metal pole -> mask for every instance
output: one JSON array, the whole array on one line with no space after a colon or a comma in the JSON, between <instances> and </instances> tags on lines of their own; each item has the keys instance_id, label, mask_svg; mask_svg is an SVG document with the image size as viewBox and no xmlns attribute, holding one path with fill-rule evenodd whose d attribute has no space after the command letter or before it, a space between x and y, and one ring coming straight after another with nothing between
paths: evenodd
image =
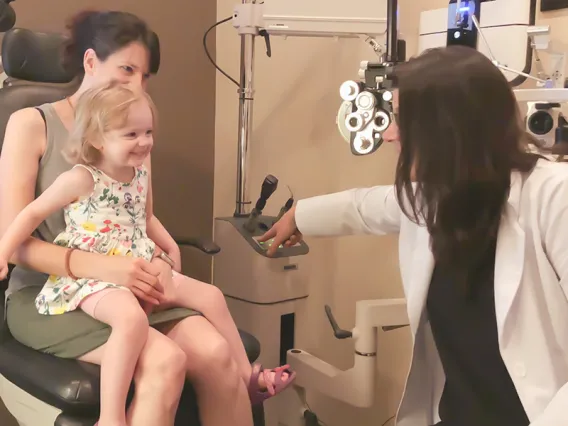
<instances>
[{"instance_id":1,"label":"metal pole","mask_svg":"<svg viewBox=\"0 0 568 426\"><path fill-rule=\"evenodd\" d=\"M398 0L387 0L387 57L386 61L390 63L394 63L398 61Z\"/></svg>"},{"instance_id":2,"label":"metal pole","mask_svg":"<svg viewBox=\"0 0 568 426\"><path fill-rule=\"evenodd\" d=\"M236 207L235 214L236 217L248 215L251 202L249 198L248 178L249 173L250 144L252 135L254 90L253 85L254 58L255 42L255 35L249 34L243 34L241 37L240 80L239 99L239 121L237 179Z\"/></svg>"}]
</instances>

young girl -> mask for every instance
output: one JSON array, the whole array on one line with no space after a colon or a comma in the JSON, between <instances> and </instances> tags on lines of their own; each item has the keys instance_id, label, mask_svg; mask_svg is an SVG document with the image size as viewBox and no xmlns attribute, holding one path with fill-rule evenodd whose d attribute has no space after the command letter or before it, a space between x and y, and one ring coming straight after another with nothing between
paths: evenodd
<instances>
[{"instance_id":1,"label":"young girl","mask_svg":"<svg viewBox=\"0 0 568 426\"><path fill-rule=\"evenodd\" d=\"M166 301L160 305L160 309L177 306L200 311L230 344L254 404L282 391L293 382L296 375L285 366L266 371L260 365L250 366L237 329L231 317L221 292L215 287L180 275L180 260L170 258L160 247L172 247L173 239L153 214L151 181L147 164L152 147L156 110L150 98L145 92L134 92L123 85L113 83L84 93L76 105L74 127L65 156L76 166L58 177L53 185L20 213L0 241L0 280L8 273L7 263L18 246L52 213L64 209L66 230L56 238L55 243L69 248L67 258L76 250L94 251L102 254L141 257L148 260L158 256L172 266L172 276L162 277L161 283ZM101 409L99 426L126 426L125 403L135 365L148 333L147 314L152 307L142 305L127 288L93 279L78 279L68 268L66 276L50 276L36 300L38 312L45 315L63 314L78 308L112 328L101 365Z\"/></svg>"}]
</instances>

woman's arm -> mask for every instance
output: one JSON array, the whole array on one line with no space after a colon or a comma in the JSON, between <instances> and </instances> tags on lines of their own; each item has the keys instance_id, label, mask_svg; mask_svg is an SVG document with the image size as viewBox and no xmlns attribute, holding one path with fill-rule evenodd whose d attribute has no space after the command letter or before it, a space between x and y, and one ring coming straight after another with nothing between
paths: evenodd
<instances>
[{"instance_id":1,"label":"woman's arm","mask_svg":"<svg viewBox=\"0 0 568 426\"><path fill-rule=\"evenodd\" d=\"M0 235L3 235L20 211L31 202L34 198L39 162L44 152L46 143L45 126L39 112L31 108L16 111L10 118L7 124L0 160L0 222ZM50 274L66 275L64 262L65 256L65 249L56 246L30 237L16 250L11 259L12 263ZM77 262L75 273L86 272L78 270L85 267L89 263ZM78 262L80 256L74 256Z\"/></svg>"},{"instance_id":2,"label":"woman's arm","mask_svg":"<svg viewBox=\"0 0 568 426\"><path fill-rule=\"evenodd\" d=\"M79 166L59 175L52 185L43 192L40 196L25 207L16 217L5 232L0 240L0 260L8 261L17 249L33 232L41 223L51 215L67 206L81 197L89 195L94 190L94 181L89 171Z\"/></svg>"},{"instance_id":3,"label":"woman's arm","mask_svg":"<svg viewBox=\"0 0 568 426\"><path fill-rule=\"evenodd\" d=\"M170 256L174 262L174 268L177 272L181 272L181 258L180 249L173 238L154 214L153 209L152 173L151 172L151 159L149 155L145 163L148 173L148 186L146 212L147 214L147 233L149 238L154 241L156 245Z\"/></svg>"},{"instance_id":4,"label":"woman's arm","mask_svg":"<svg viewBox=\"0 0 568 426\"><path fill-rule=\"evenodd\" d=\"M15 112L10 118L7 125L0 158L0 237L4 234L19 213L34 200L39 163L44 153L46 144L45 125L38 111L32 108L28 108ZM161 298L161 294L153 288L158 283L157 278L159 271L155 266L140 259L123 258L116 256L110 257L92 253L77 251L71 257L69 266L72 272L78 277L89 277L115 283L129 287L139 297L154 303ZM11 257L9 262L47 274L66 276L65 259L67 249L29 236L18 248Z\"/></svg>"},{"instance_id":5,"label":"woman's arm","mask_svg":"<svg viewBox=\"0 0 568 426\"><path fill-rule=\"evenodd\" d=\"M398 204L393 186L378 186L373 188L357 189L321 196L306 199L298 201L295 210L295 220L298 230L305 236L337 236L359 234L370 234L381 235L399 232L402 215L402 212Z\"/></svg>"}]
</instances>

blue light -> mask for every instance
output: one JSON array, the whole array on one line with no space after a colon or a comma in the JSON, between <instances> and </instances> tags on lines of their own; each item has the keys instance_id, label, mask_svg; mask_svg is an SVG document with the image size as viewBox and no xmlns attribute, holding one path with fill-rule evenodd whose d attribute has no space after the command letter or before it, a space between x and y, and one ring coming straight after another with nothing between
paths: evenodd
<instances>
[{"instance_id":1,"label":"blue light","mask_svg":"<svg viewBox=\"0 0 568 426\"><path fill-rule=\"evenodd\" d=\"M468 6L464 7L462 7L458 10L461 12L465 12L470 10L470 7Z\"/></svg>"}]
</instances>

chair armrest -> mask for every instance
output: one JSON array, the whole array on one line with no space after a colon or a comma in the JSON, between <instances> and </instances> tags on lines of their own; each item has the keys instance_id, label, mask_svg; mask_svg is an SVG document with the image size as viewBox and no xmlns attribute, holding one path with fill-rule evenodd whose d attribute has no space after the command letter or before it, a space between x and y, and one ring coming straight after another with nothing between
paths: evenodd
<instances>
[{"instance_id":1,"label":"chair armrest","mask_svg":"<svg viewBox=\"0 0 568 426\"><path fill-rule=\"evenodd\" d=\"M214 255L220 252L221 248L215 243L211 240L203 238L190 237L192 238L175 238L176 243L181 246L190 246L198 249L204 253L210 255Z\"/></svg>"}]
</instances>

